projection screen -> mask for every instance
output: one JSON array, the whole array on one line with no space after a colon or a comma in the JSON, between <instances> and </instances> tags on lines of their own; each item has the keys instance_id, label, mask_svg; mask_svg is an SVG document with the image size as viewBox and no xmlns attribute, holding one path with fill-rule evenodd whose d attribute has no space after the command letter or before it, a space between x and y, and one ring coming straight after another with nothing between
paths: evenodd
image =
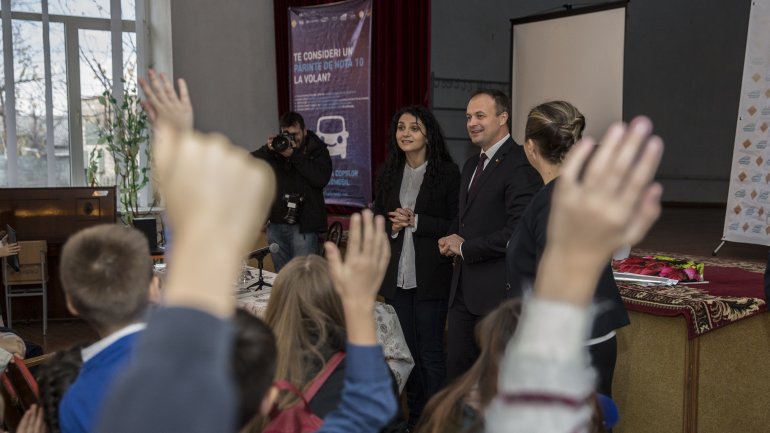
<instances>
[{"instance_id":1,"label":"projection screen","mask_svg":"<svg viewBox=\"0 0 770 433\"><path fill-rule=\"evenodd\" d=\"M575 105L586 116L586 129L584 135L600 138L611 122L622 119L623 67L626 1L595 8L559 12L511 20L512 32L511 96L512 102L512 136L519 144L523 144L526 118L530 109L543 102L553 100L565 100Z\"/></svg>"}]
</instances>

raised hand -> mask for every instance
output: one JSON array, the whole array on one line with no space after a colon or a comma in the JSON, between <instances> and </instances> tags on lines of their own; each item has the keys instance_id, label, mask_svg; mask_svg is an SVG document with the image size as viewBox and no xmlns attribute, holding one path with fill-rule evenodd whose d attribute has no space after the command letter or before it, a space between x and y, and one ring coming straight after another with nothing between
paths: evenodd
<instances>
[{"instance_id":1,"label":"raised hand","mask_svg":"<svg viewBox=\"0 0 770 433\"><path fill-rule=\"evenodd\" d=\"M179 94L176 93L172 84L163 73L158 74L151 69L148 71L149 83L144 78L139 78L139 83L146 97L141 102L152 124L157 127L158 121L165 121L181 131L193 130L193 109L190 100L188 89L184 79L178 79Z\"/></svg>"},{"instance_id":2,"label":"raised hand","mask_svg":"<svg viewBox=\"0 0 770 433\"><path fill-rule=\"evenodd\" d=\"M175 234L165 299L168 304L186 305L223 316L231 314L235 303L229 292L237 274L240 261L258 235L265 220L275 193L275 179L272 171L264 161L253 158L244 150L234 146L222 135L181 132L168 123L160 122L155 134L153 146L155 169L166 206L166 214ZM212 242L212 234L217 235Z\"/></svg>"},{"instance_id":3,"label":"raised hand","mask_svg":"<svg viewBox=\"0 0 770 433\"><path fill-rule=\"evenodd\" d=\"M344 308L349 341L354 344L369 345L376 344L376 338L373 313L376 296L385 274L390 256L390 247L384 227L384 218L380 216L374 217L371 211L365 210L360 214L354 214L351 218L347 247L344 261L336 244L327 241L324 245L329 266L330 274L336 290L340 297Z\"/></svg>"},{"instance_id":4,"label":"raised hand","mask_svg":"<svg viewBox=\"0 0 770 433\"><path fill-rule=\"evenodd\" d=\"M624 245L633 245L642 239L659 215L662 186L652 182L663 152L663 142L658 136L651 136L652 125L648 118L638 117L628 126L617 124L610 127L597 148L591 139L585 139L575 145L565 161L554 193L548 227L548 242L537 274L536 289L538 295L584 305L591 301L598 276L614 251Z\"/></svg>"}]
</instances>

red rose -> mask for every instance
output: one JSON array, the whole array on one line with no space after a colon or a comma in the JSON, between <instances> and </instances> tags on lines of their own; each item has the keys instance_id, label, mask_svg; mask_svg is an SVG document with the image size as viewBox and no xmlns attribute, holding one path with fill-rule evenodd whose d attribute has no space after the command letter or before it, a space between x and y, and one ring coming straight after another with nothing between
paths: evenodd
<instances>
[{"instance_id":1,"label":"red rose","mask_svg":"<svg viewBox=\"0 0 770 433\"><path fill-rule=\"evenodd\" d=\"M682 270L669 266L667 266L660 270L660 276L666 278L673 279L679 281L683 281L687 279L686 274Z\"/></svg>"}]
</instances>

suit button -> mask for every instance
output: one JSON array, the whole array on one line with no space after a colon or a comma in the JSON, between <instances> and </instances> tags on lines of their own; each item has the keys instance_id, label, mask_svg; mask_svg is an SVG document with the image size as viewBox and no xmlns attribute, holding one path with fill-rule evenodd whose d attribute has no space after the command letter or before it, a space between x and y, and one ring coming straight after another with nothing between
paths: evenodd
<instances>
[{"instance_id":1,"label":"suit button","mask_svg":"<svg viewBox=\"0 0 770 433\"><path fill-rule=\"evenodd\" d=\"M511 287L510 283L506 283L506 290L510 290L511 288Z\"/></svg>"}]
</instances>

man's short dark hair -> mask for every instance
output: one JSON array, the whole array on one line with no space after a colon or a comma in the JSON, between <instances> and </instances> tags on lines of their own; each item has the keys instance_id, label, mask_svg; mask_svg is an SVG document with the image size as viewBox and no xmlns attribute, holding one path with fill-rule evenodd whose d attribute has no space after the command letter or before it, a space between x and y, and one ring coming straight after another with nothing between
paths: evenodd
<instances>
[{"instance_id":1,"label":"man's short dark hair","mask_svg":"<svg viewBox=\"0 0 770 433\"><path fill-rule=\"evenodd\" d=\"M145 236L136 229L115 224L96 226L82 230L68 239L63 248L60 263L60 277L63 288L80 316L101 332L112 327L125 326L141 318L147 307L149 300L149 287L152 277L152 262L148 242Z\"/></svg>"},{"instance_id":2,"label":"man's short dark hair","mask_svg":"<svg viewBox=\"0 0 770 433\"><path fill-rule=\"evenodd\" d=\"M277 359L277 347L274 333L261 319L242 309L237 309L233 319L235 331L235 338L233 362L234 379L238 386L239 399L238 406L238 425L239 429L248 424L255 416L261 403L271 386L275 376Z\"/></svg>"},{"instance_id":3,"label":"man's short dark hair","mask_svg":"<svg viewBox=\"0 0 770 433\"><path fill-rule=\"evenodd\" d=\"M279 121L279 128L287 128L291 126L297 124L303 131L305 128L305 123L303 118L300 114L296 112L291 111L282 115Z\"/></svg>"},{"instance_id":4,"label":"man's short dark hair","mask_svg":"<svg viewBox=\"0 0 770 433\"><path fill-rule=\"evenodd\" d=\"M493 89L487 89L483 88L477 90L472 94L471 98L475 97L479 95L485 95L490 96L494 100L496 108L496 114L499 115L503 113L508 113L510 118L510 100L506 94L499 90Z\"/></svg>"}]
</instances>

